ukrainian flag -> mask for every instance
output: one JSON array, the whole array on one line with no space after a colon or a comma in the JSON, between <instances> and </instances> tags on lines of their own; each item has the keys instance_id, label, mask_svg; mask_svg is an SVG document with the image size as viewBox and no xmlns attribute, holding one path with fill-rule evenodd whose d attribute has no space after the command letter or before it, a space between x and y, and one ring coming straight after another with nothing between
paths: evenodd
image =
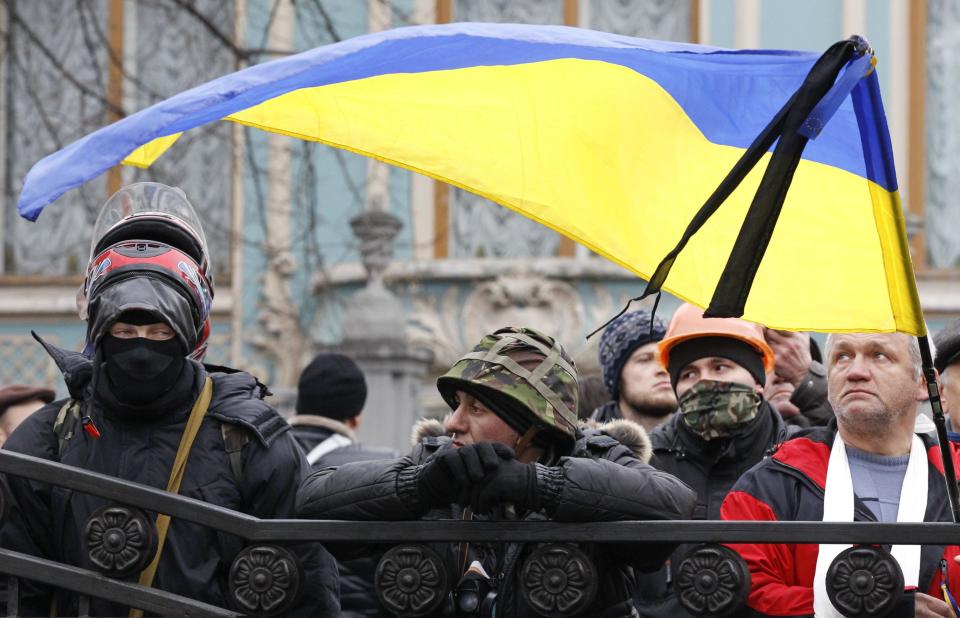
<instances>
[{"instance_id":1,"label":"ukrainian flag","mask_svg":"<svg viewBox=\"0 0 960 618\"><path fill-rule=\"evenodd\" d=\"M189 90L95 132L37 163L27 176L19 204L21 215L35 220L47 203L120 162L146 167L172 146L181 132L222 119L348 150L436 178L486 197L550 227L647 279L676 243L693 216L762 129L795 92L819 55L780 51L738 51L644 40L566 27L464 23L399 29L363 36L243 70ZM924 334L876 72L858 82L817 138L806 146L775 230L746 302L744 317L776 328L828 331L893 331ZM664 289L701 306L708 305L763 171L767 155L679 255Z\"/></svg>"}]
</instances>

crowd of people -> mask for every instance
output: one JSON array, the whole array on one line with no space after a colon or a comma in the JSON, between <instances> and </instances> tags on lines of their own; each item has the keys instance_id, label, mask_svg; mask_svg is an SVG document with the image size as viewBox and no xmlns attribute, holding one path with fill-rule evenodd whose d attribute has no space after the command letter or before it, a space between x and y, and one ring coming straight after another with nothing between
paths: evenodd
<instances>
[{"instance_id":1,"label":"crowd of people","mask_svg":"<svg viewBox=\"0 0 960 618\"><path fill-rule=\"evenodd\" d=\"M62 372L68 396L55 402L53 391L18 385L0 388L0 438L3 448L159 488L261 518L598 522L636 520L687 520L934 522L951 520L939 448L918 410L927 396L917 341L900 333L846 333L827 336L823 350L809 334L773 330L736 318L706 318L696 306L684 304L666 321L642 309L624 314L606 326L599 343L600 380L588 387L596 406L587 406L574 360L548 330L509 324L487 335L437 380L437 391L451 410L445 418L419 422L408 454L358 442L367 391L363 372L348 356L320 353L301 373L295 415L286 420L264 400L269 390L249 373L201 363L209 330L213 284L203 232L184 193L154 182L126 186L105 204L79 304L87 325L85 350L62 350L38 338ZM691 545L598 542L579 545L596 567L597 594L580 615L593 617L688 616L674 589L677 568ZM9 499L0 528L1 547L95 570L82 541L86 519L105 502L86 494L10 476L4 480ZM844 545L735 544L751 575L746 616L840 616L825 592L826 569ZM228 607L226 573L243 540L190 522L158 516L159 542L153 563L136 576L140 584ZM519 592L522 563L537 543L435 543L453 584L444 615L538 616ZM381 545L291 543L307 582L290 616L385 616L373 585ZM954 617L951 596L960 592L960 546L890 546L905 578L904 615ZM934 337L946 411L960 407L960 321ZM77 596L26 581L18 592L23 615L76 615ZM93 599L89 615L129 615L123 604Z\"/></svg>"}]
</instances>

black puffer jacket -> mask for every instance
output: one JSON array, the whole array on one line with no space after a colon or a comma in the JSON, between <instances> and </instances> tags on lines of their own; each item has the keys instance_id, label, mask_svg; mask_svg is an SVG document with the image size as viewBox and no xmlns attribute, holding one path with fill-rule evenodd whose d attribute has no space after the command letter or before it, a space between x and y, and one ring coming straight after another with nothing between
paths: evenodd
<instances>
[{"instance_id":1,"label":"black puffer jacket","mask_svg":"<svg viewBox=\"0 0 960 618\"><path fill-rule=\"evenodd\" d=\"M741 475L774 451L775 447L800 428L788 426L770 404L764 400L755 418L731 437L706 441L689 429L679 413L651 433L654 454L650 465L678 477L695 490L697 495L693 519L720 520L720 505ZM694 545L684 544L677 547L664 567L655 572L642 574L638 577L637 608L641 616L651 617L673 616L682 617L689 616L676 599L672 585L676 570Z\"/></svg>"},{"instance_id":2,"label":"black puffer jacket","mask_svg":"<svg viewBox=\"0 0 960 618\"><path fill-rule=\"evenodd\" d=\"M295 496L300 479L308 473L306 463L284 420L260 398L262 388L250 374L240 373L212 373L213 397L188 458L179 494L263 518L292 518ZM60 451L53 425L65 401L52 402L25 420L4 445L5 449L63 463L158 488L165 488L192 403L158 420L125 420L106 414L90 390L90 361L81 355L47 346L64 375L72 395L82 400L82 413L90 416L101 433L100 439L78 430ZM10 477L6 478L14 500L0 529L1 546L94 570L84 545L83 531L89 516L108 501L71 490ZM227 575L233 558L247 545L243 539L204 526L173 518L153 587L221 606L227 606ZM294 616L337 616L339 591L335 561L318 543L301 543L294 548L305 569L304 595ZM221 428L224 424L240 427L250 438L241 451L242 474L239 480L234 477ZM51 590L27 584L21 589L22 615L49 615ZM127 616L127 607L93 599L90 615ZM56 615L76 615L76 597L58 593ZM190 361L194 374L193 387L194 401L208 375L201 364Z\"/></svg>"},{"instance_id":3,"label":"black puffer jacket","mask_svg":"<svg viewBox=\"0 0 960 618\"><path fill-rule=\"evenodd\" d=\"M402 454L389 448L374 447L359 443L355 432L344 424L333 419L314 415L297 415L287 419L291 426L291 432L307 456L322 444L326 444L321 455L308 463L315 469L336 466L357 461L392 459L399 458ZM326 442L332 438L332 442Z\"/></svg>"},{"instance_id":4,"label":"black puffer jacket","mask_svg":"<svg viewBox=\"0 0 960 618\"><path fill-rule=\"evenodd\" d=\"M572 450L548 466L538 466L538 485L543 493L549 493L550 509L522 515L521 519L548 519L565 522L606 521L644 519L682 519L690 516L695 497L692 491L674 477L656 470L637 459L634 453L601 430L590 430L579 435ZM415 485L419 468L442 449L451 448L450 437L426 437L408 456L389 462L364 462L316 471L303 483L298 498L298 511L301 516L315 518L361 520L461 519L464 511L457 506L427 512L419 503ZM599 590L595 601L582 615L609 618L635 615L631 595L634 585L633 567L650 569L658 566L673 547L620 543L587 545L582 548L592 559L598 571ZM470 544L468 564L477 559L493 579L498 590L497 612L499 616L534 616L518 593L520 567L534 546L515 544ZM451 581L458 582L464 571L458 567L458 544L446 544L435 547L446 560ZM385 548L371 548L371 552L382 552Z\"/></svg>"},{"instance_id":5,"label":"black puffer jacket","mask_svg":"<svg viewBox=\"0 0 960 618\"><path fill-rule=\"evenodd\" d=\"M355 433L341 422L317 415L298 415L288 419L292 428L291 432L308 456L315 452L318 456L311 464L313 470L359 461L388 460L400 457L399 452L384 448L370 447L357 442ZM373 583L377 560L370 556L339 561L341 618L368 618L387 617L378 604ZM324 444L322 454L314 450Z\"/></svg>"}]
</instances>

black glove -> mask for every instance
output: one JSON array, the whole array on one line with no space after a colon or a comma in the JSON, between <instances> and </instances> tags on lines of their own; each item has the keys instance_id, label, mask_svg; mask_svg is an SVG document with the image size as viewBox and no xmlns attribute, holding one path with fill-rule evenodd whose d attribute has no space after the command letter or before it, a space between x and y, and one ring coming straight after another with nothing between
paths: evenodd
<instances>
[{"instance_id":1,"label":"black glove","mask_svg":"<svg viewBox=\"0 0 960 618\"><path fill-rule=\"evenodd\" d=\"M480 482L500 465L503 460L496 447L502 446L488 443L478 443L457 448L448 448L441 450L430 460L422 466L417 476L417 494L422 503L429 508L438 508L456 502L465 503L473 486Z\"/></svg>"},{"instance_id":2,"label":"black glove","mask_svg":"<svg viewBox=\"0 0 960 618\"><path fill-rule=\"evenodd\" d=\"M503 504L511 502L519 512L539 510L540 504L535 463L522 463L515 459L514 452L507 447L497 444L495 449L501 458L500 464L480 483L475 485L471 493L471 509L477 513L486 513Z\"/></svg>"}]
</instances>

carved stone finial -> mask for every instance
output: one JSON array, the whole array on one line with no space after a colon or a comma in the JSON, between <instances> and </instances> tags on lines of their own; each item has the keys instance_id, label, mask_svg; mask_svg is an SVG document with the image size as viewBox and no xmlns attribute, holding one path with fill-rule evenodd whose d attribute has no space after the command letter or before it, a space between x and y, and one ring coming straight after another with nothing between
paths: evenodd
<instances>
[{"instance_id":1,"label":"carved stone finial","mask_svg":"<svg viewBox=\"0 0 960 618\"><path fill-rule=\"evenodd\" d=\"M443 561L432 549L421 545L401 545L393 548L384 554L377 567L375 574L375 587L378 600L385 609L395 615L413 617L426 616L435 612L447 597L447 576Z\"/></svg>"},{"instance_id":2,"label":"carved stone finial","mask_svg":"<svg viewBox=\"0 0 960 618\"><path fill-rule=\"evenodd\" d=\"M272 545L257 545L247 547L237 555L231 566L229 577L229 584L231 596L237 607L246 613L259 616L274 616L286 614L297 600L302 586L302 572L296 559L291 552L281 547Z\"/></svg>"},{"instance_id":3,"label":"carved stone finial","mask_svg":"<svg viewBox=\"0 0 960 618\"><path fill-rule=\"evenodd\" d=\"M721 545L707 544L696 548L681 562L677 572L676 589L681 605L693 615L719 617L731 615L742 607L750 590L751 581L748 568L740 556L734 551Z\"/></svg>"},{"instance_id":4,"label":"carved stone finial","mask_svg":"<svg viewBox=\"0 0 960 618\"><path fill-rule=\"evenodd\" d=\"M112 577L122 578L143 570L154 557L157 547L157 537L153 523L138 509L115 505L98 508L87 520L84 535L89 559L101 572Z\"/></svg>"},{"instance_id":5,"label":"carved stone finial","mask_svg":"<svg viewBox=\"0 0 960 618\"><path fill-rule=\"evenodd\" d=\"M904 585L903 575L897 562L890 553L880 548L865 546L853 546L838 554L829 566L826 576L826 587L829 600L842 613L847 616L871 616L880 617L888 615L897 605L902 597Z\"/></svg>"},{"instance_id":6,"label":"carved stone finial","mask_svg":"<svg viewBox=\"0 0 960 618\"><path fill-rule=\"evenodd\" d=\"M528 605L540 615L562 617L582 614L592 603L597 591L597 573L590 559L578 548L572 545L546 544L537 549L526 559L521 572L521 583L524 597Z\"/></svg>"},{"instance_id":7,"label":"carved stone finial","mask_svg":"<svg viewBox=\"0 0 960 618\"><path fill-rule=\"evenodd\" d=\"M378 211L367 211L351 220L351 227L360 241L361 258L368 275L367 286L350 297L346 303L342 325L344 343L379 345L386 342L396 342L403 339L406 321L405 313L399 299L383 284L383 274L393 256L393 240L402 227L402 222L390 213Z\"/></svg>"},{"instance_id":8,"label":"carved stone finial","mask_svg":"<svg viewBox=\"0 0 960 618\"><path fill-rule=\"evenodd\" d=\"M361 260L367 272L370 283L377 282L382 282L383 274L393 257L394 253L393 241L403 226L402 221L390 213L371 209L351 219L350 224L356 237L360 240L360 248Z\"/></svg>"}]
</instances>

